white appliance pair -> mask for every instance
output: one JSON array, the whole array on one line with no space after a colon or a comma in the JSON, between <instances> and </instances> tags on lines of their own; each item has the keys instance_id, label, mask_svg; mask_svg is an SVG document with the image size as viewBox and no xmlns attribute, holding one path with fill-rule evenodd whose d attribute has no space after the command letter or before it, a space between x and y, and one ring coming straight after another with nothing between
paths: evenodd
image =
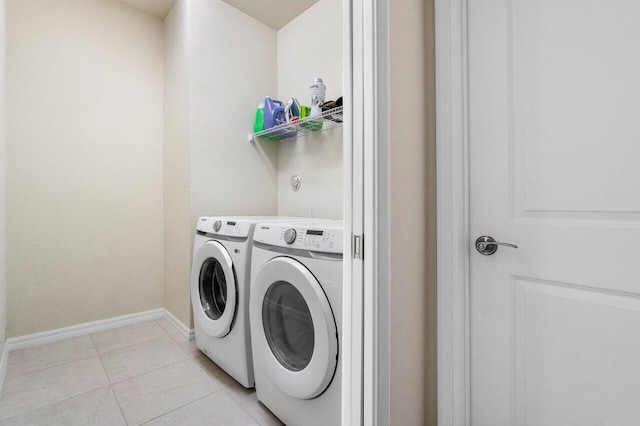
<instances>
[{"instance_id":1,"label":"white appliance pair","mask_svg":"<svg viewBox=\"0 0 640 426\"><path fill-rule=\"evenodd\" d=\"M285 423L291 425L328 425L340 423L340 367L339 347L342 301L342 223L313 221L296 218L269 217L199 218L195 240L191 284L191 290L197 347L246 388L256 386L258 398Z\"/></svg>"},{"instance_id":2,"label":"white appliance pair","mask_svg":"<svg viewBox=\"0 0 640 426\"><path fill-rule=\"evenodd\" d=\"M198 348L242 385L249 388L254 386L254 379L249 326L249 285L254 226L259 222L292 221L302 221L306 219L298 218L250 216L252 217L200 217L196 228L191 275L191 297L193 310L196 344Z\"/></svg>"}]
</instances>

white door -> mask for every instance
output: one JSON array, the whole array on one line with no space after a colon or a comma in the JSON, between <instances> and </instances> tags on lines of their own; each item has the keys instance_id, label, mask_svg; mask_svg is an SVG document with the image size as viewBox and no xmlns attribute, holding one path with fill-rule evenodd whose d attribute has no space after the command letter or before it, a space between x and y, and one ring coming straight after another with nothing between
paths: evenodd
<instances>
[{"instance_id":1,"label":"white door","mask_svg":"<svg viewBox=\"0 0 640 426\"><path fill-rule=\"evenodd\" d=\"M470 352L471 420L473 425L640 425L640 3L636 0L468 0L469 183L470 187ZM492 256L478 254L473 243L479 236L492 236L498 241L516 244L518 248L500 247Z\"/></svg>"}]
</instances>

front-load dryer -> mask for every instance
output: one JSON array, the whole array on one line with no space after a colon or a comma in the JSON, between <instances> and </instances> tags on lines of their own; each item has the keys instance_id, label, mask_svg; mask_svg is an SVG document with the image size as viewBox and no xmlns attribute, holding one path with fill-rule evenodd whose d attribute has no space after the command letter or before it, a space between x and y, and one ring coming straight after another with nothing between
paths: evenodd
<instances>
[{"instance_id":1,"label":"front-load dryer","mask_svg":"<svg viewBox=\"0 0 640 426\"><path fill-rule=\"evenodd\" d=\"M341 412L341 367L340 354L343 267L343 223L334 221L321 223L300 223L258 224L254 233L250 306L251 334L257 395L259 400L287 425L323 426L340 424Z\"/></svg>"},{"instance_id":2,"label":"front-load dryer","mask_svg":"<svg viewBox=\"0 0 640 426\"><path fill-rule=\"evenodd\" d=\"M253 231L256 223L261 222L294 221L311 220L303 218L263 217L203 217L198 220L195 237L191 277L191 297L193 310L196 346L244 387L254 387L254 379L248 313L250 272Z\"/></svg>"}]
</instances>

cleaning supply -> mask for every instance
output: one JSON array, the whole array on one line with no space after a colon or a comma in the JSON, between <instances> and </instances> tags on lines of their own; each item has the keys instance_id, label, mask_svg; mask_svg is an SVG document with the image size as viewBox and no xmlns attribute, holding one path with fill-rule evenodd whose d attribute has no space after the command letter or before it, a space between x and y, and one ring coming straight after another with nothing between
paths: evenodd
<instances>
[{"instance_id":1,"label":"cleaning supply","mask_svg":"<svg viewBox=\"0 0 640 426\"><path fill-rule=\"evenodd\" d=\"M321 107L325 100L326 88L323 82L322 78L315 78L313 82L310 87L311 93L311 116L321 115L322 111Z\"/></svg>"},{"instance_id":2,"label":"cleaning supply","mask_svg":"<svg viewBox=\"0 0 640 426\"><path fill-rule=\"evenodd\" d=\"M283 102L278 100L273 99L266 96L264 104L264 128L269 129L280 124L286 123L285 107Z\"/></svg>"},{"instance_id":3,"label":"cleaning supply","mask_svg":"<svg viewBox=\"0 0 640 426\"><path fill-rule=\"evenodd\" d=\"M264 122L264 102L263 104L262 102L258 104L258 107L256 111L256 115L254 125L254 132L256 133L264 130L265 129Z\"/></svg>"},{"instance_id":4,"label":"cleaning supply","mask_svg":"<svg viewBox=\"0 0 640 426\"><path fill-rule=\"evenodd\" d=\"M264 128L269 129L287 123L284 103L281 101L273 99L269 97L265 97L264 108ZM285 138L295 136L296 131L289 126L285 126L283 129L275 131L272 135L280 138Z\"/></svg>"},{"instance_id":5,"label":"cleaning supply","mask_svg":"<svg viewBox=\"0 0 640 426\"><path fill-rule=\"evenodd\" d=\"M300 117L300 105L296 98L291 98L288 102L285 108L285 116L288 123L293 123L295 118L296 119Z\"/></svg>"}]
</instances>

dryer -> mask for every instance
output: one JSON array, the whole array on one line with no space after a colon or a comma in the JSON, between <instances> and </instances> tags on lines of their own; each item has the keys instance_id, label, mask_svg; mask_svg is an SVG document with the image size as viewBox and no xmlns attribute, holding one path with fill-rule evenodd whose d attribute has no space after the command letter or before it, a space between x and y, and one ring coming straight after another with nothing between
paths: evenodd
<instances>
[{"instance_id":1,"label":"dryer","mask_svg":"<svg viewBox=\"0 0 640 426\"><path fill-rule=\"evenodd\" d=\"M297 221L312 220L304 218L270 217L200 217L197 223L191 274L191 296L194 320L196 346L238 382L246 387L254 387L254 379L248 314L250 267L253 231L257 222Z\"/></svg>"},{"instance_id":2,"label":"dryer","mask_svg":"<svg viewBox=\"0 0 640 426\"><path fill-rule=\"evenodd\" d=\"M343 222L332 221L319 223L261 223L256 226L253 250L250 307L251 334L257 395L259 400L287 425L339 425L341 416L341 373L340 346L342 319L343 257Z\"/></svg>"}]
</instances>

